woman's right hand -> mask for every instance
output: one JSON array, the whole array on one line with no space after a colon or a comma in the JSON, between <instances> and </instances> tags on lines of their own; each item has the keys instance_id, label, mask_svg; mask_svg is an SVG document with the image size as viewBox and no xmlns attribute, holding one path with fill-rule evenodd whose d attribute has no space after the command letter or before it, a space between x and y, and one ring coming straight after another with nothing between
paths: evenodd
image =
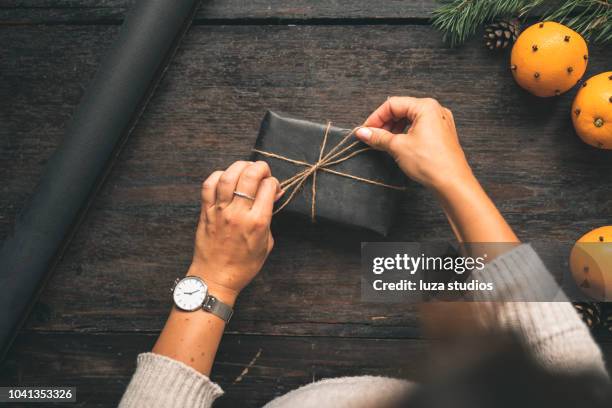
<instances>
[{"instance_id":1,"label":"woman's right hand","mask_svg":"<svg viewBox=\"0 0 612 408\"><path fill-rule=\"evenodd\" d=\"M374 111L356 133L357 138L376 149L388 152L396 161L404 173L412 179L436 191L442 190L451 183L456 183L473 178L472 172L459 142L452 113L449 109L442 106L435 100L430 98L390 97L387 101Z\"/></svg>"},{"instance_id":2,"label":"woman's right hand","mask_svg":"<svg viewBox=\"0 0 612 408\"><path fill-rule=\"evenodd\" d=\"M391 97L373 113L356 133L358 138L375 149L387 151L393 157L407 176L435 191L459 242L518 242L518 239L474 176L459 142L452 113L432 98ZM406 132L403 130L410 124Z\"/></svg>"}]
</instances>

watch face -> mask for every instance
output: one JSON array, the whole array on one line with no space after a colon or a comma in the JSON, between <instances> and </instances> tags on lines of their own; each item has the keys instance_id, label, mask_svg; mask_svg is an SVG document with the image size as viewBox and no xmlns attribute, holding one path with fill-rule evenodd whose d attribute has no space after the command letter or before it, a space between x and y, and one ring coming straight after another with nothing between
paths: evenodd
<instances>
[{"instance_id":1,"label":"watch face","mask_svg":"<svg viewBox=\"0 0 612 408\"><path fill-rule=\"evenodd\" d=\"M173 292L174 301L177 307L186 311L192 311L200 309L207 295L207 285L200 279L196 277L186 277L178 282Z\"/></svg>"}]
</instances>

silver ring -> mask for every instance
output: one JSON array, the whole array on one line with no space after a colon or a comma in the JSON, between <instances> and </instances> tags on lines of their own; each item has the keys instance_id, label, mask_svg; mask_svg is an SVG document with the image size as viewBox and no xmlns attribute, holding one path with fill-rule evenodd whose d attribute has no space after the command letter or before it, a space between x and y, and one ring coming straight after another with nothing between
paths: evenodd
<instances>
[{"instance_id":1,"label":"silver ring","mask_svg":"<svg viewBox=\"0 0 612 408\"><path fill-rule=\"evenodd\" d=\"M252 196L245 193L239 192L240 191L235 191L232 193L236 196L240 197L253 201L255 201L255 197Z\"/></svg>"}]
</instances>

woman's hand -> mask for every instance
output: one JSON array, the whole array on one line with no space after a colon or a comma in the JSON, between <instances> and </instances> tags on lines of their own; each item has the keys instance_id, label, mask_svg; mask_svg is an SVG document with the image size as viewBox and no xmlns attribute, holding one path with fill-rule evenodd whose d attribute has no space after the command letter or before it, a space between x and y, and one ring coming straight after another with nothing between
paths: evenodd
<instances>
[{"instance_id":1,"label":"woman's hand","mask_svg":"<svg viewBox=\"0 0 612 408\"><path fill-rule=\"evenodd\" d=\"M391 97L370 115L362 127L355 133L358 138L375 149L386 151L393 157L406 175L421 184L438 191L450 183L456 183L473 177L471 171L459 142L452 113L433 99L429 98L422 99L410 97ZM406 125L410 125L406 131Z\"/></svg>"},{"instance_id":2,"label":"woman's hand","mask_svg":"<svg viewBox=\"0 0 612 408\"><path fill-rule=\"evenodd\" d=\"M270 229L274 201L279 197L279 182L270 175L270 169L265 162L250 162L240 161L232 164L227 170L214 172L203 184L201 213L197 229L194 256L188 275L200 276L209 287L210 294L227 304L233 305L239 292L257 275L273 246L273 240ZM174 307L152 352L174 359L190 366L202 373L209 376L225 326L225 321L205 311L186 312ZM237 196L235 191L254 199Z\"/></svg>"},{"instance_id":3,"label":"woman's hand","mask_svg":"<svg viewBox=\"0 0 612 408\"><path fill-rule=\"evenodd\" d=\"M459 242L518 242L518 239L472 173L459 141L452 112L431 98L391 97L386 102L373 112L356 134L359 139L376 149L388 152L396 161L405 174L414 180L434 190L441 203L442 207ZM406 125L410 125L405 133Z\"/></svg>"},{"instance_id":4,"label":"woman's hand","mask_svg":"<svg viewBox=\"0 0 612 408\"><path fill-rule=\"evenodd\" d=\"M202 185L202 203L201 214L197 228L193 261L188 274L201 277L207 284L212 294L232 304L239 292L257 275L273 246L274 242L270 229L274 201L278 197L280 190L278 180L272 177L268 164L262 161L254 162L239 161L234 163L225 170L213 172ZM254 200L236 195L235 191L254 198Z\"/></svg>"}]
</instances>

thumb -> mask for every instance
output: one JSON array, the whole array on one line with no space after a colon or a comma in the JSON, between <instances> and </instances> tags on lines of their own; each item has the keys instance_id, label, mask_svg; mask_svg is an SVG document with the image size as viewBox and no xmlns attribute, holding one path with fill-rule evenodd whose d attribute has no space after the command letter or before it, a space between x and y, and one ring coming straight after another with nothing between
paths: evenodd
<instances>
[{"instance_id":1,"label":"thumb","mask_svg":"<svg viewBox=\"0 0 612 408\"><path fill-rule=\"evenodd\" d=\"M375 149L390 152L390 145L391 141L395 135L392 133L384 129L371 127L361 127L355 132L355 136L360 140Z\"/></svg>"}]
</instances>

